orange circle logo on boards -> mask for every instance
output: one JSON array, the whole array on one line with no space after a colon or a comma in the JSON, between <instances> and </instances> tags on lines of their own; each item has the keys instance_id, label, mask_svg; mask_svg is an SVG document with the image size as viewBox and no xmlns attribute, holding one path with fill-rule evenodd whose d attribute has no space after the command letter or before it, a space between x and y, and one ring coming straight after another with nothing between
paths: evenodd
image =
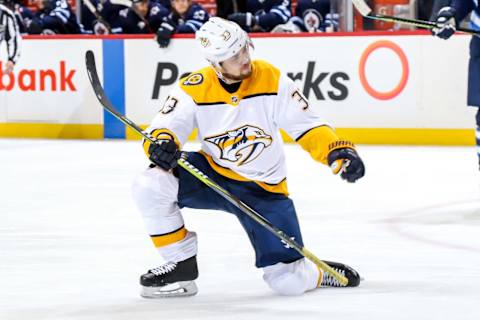
<instances>
[{"instance_id":1,"label":"orange circle logo on boards","mask_svg":"<svg viewBox=\"0 0 480 320\"><path fill-rule=\"evenodd\" d=\"M367 92L371 96L377 99L382 100L389 100L394 98L401 93L404 89L408 81L409 73L409 67L408 60L403 50L396 44L390 41L385 40L381 40L373 43L366 48L361 57L359 65L359 73L360 81L363 87ZM402 68L402 73L401 78L399 82L392 90L384 92L379 91L373 88L370 84L367 79L365 70L367 61L370 55L376 50L380 49L383 48L391 50L396 54L400 60Z\"/></svg>"}]
</instances>

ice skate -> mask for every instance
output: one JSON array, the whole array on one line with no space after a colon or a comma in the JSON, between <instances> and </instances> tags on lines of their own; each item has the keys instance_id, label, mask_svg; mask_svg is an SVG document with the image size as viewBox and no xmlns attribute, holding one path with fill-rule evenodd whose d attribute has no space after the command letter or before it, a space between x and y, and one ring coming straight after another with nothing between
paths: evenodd
<instances>
[{"instance_id":1,"label":"ice skate","mask_svg":"<svg viewBox=\"0 0 480 320\"><path fill-rule=\"evenodd\" d=\"M347 287L354 287L359 286L361 278L357 271L350 267L341 263L327 261L323 261L336 271L347 278L348 282ZM322 287L343 287L339 282L339 281L330 275L329 275L328 271L324 271L323 273L321 282L319 286Z\"/></svg>"},{"instance_id":2,"label":"ice skate","mask_svg":"<svg viewBox=\"0 0 480 320\"><path fill-rule=\"evenodd\" d=\"M198 271L196 259L196 255L186 260L177 263L173 262L169 262L159 267L150 270L140 278L140 283L142 287L141 296L147 298L161 298L170 297L191 296L196 294L198 290L194 281L198 276Z\"/></svg>"}]
</instances>

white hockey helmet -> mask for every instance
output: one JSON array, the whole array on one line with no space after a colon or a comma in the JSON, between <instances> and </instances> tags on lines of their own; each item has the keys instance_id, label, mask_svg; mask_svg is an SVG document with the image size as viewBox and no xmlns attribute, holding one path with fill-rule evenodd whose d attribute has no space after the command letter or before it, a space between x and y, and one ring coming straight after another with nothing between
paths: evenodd
<instances>
[{"instance_id":1,"label":"white hockey helmet","mask_svg":"<svg viewBox=\"0 0 480 320\"><path fill-rule=\"evenodd\" d=\"M253 46L247 33L236 23L217 17L211 17L196 33L196 38L200 43L202 52L207 61L216 68L220 68L220 62L224 61L232 57L240 51L246 46Z\"/></svg>"}]
</instances>

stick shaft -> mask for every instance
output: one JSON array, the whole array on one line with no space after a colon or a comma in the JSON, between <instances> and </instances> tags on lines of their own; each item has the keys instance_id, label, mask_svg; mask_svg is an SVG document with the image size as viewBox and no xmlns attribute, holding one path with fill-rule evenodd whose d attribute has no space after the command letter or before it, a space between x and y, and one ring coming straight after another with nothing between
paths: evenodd
<instances>
[{"instance_id":1,"label":"stick shaft","mask_svg":"<svg viewBox=\"0 0 480 320\"><path fill-rule=\"evenodd\" d=\"M378 14L373 13L372 9L370 8L364 0L352 0L352 2L355 7L360 13L364 17L376 20L390 22L405 24L427 29L437 28L442 27L433 21L428 21L416 19L411 19L391 16ZM466 28L458 27L456 31L464 33L478 36L480 35L480 31L475 30Z\"/></svg>"}]
</instances>

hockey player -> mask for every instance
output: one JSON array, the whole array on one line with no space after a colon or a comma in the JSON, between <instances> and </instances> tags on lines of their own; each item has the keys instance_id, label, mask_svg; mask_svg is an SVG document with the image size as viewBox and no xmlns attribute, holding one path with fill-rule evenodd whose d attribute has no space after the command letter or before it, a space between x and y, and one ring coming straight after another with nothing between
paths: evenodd
<instances>
[{"instance_id":1,"label":"hockey player","mask_svg":"<svg viewBox=\"0 0 480 320\"><path fill-rule=\"evenodd\" d=\"M21 39L19 27L15 16L11 9L14 4L13 1L6 0L8 1L0 1L0 45L4 39L7 45L7 60L1 67L0 71L4 74L9 74L13 71L14 67L17 62L20 55L20 47Z\"/></svg>"},{"instance_id":2,"label":"hockey player","mask_svg":"<svg viewBox=\"0 0 480 320\"><path fill-rule=\"evenodd\" d=\"M197 261L197 237L195 232L186 230L180 208L185 207L226 211L235 214L248 235L256 255L256 266L264 270L264 279L273 290L283 295L298 295L321 286L340 286L337 281L294 250L286 247L272 234L176 164L181 150L193 128L197 127L202 150L198 152L187 152L188 161L209 176L217 183L260 213L275 225L302 245L302 237L292 200L288 197L285 159L279 129L283 128L316 160L334 167L343 179L353 183L364 175L364 166L352 143L338 138L334 131L312 109L306 99L288 76L267 62L259 60L250 61L251 42L246 32L234 23L214 16L197 31L196 37L210 66L193 73L180 80L147 130L158 141L155 145L144 140L144 148L153 164L136 179L133 185L134 200L143 216L149 234L156 248L167 263L141 276L142 296L149 297L196 294L197 290L194 281L198 277ZM358 272L340 263L328 263L349 279L349 286L358 286L360 281Z\"/></svg>"},{"instance_id":3,"label":"hockey player","mask_svg":"<svg viewBox=\"0 0 480 320\"><path fill-rule=\"evenodd\" d=\"M133 0L133 8L126 8L120 11L117 25L122 29L122 33L133 34L155 33L169 13L167 9L160 4L156 2L148 0Z\"/></svg>"},{"instance_id":4,"label":"hockey player","mask_svg":"<svg viewBox=\"0 0 480 320\"><path fill-rule=\"evenodd\" d=\"M259 31L268 32L273 30L278 25L287 23L291 16L291 0L247 0L247 12L243 13L234 13L228 16L228 19L237 23L248 32L253 31Z\"/></svg>"},{"instance_id":5,"label":"hockey player","mask_svg":"<svg viewBox=\"0 0 480 320\"><path fill-rule=\"evenodd\" d=\"M442 27L431 29L434 35L443 39L449 39L455 32L457 26L470 14L470 20L471 28L480 31L480 2L477 0L452 0L450 6L442 7L437 14L436 21ZM471 40L470 45L470 54L468 78L468 88L467 105L480 108L480 37L473 36ZM480 166L480 109L478 109L476 116L476 138L477 152L479 160L479 168Z\"/></svg>"},{"instance_id":6,"label":"hockey player","mask_svg":"<svg viewBox=\"0 0 480 320\"><path fill-rule=\"evenodd\" d=\"M202 6L190 0L171 0L171 12L165 21L157 31L157 41L162 48L168 47L170 40L174 33L195 33L209 18L209 16Z\"/></svg>"},{"instance_id":7,"label":"hockey player","mask_svg":"<svg viewBox=\"0 0 480 320\"><path fill-rule=\"evenodd\" d=\"M28 28L28 33L33 34L77 34L81 33L81 28L76 19L76 17L67 1L65 0L33 0L38 10L35 15Z\"/></svg>"}]
</instances>

